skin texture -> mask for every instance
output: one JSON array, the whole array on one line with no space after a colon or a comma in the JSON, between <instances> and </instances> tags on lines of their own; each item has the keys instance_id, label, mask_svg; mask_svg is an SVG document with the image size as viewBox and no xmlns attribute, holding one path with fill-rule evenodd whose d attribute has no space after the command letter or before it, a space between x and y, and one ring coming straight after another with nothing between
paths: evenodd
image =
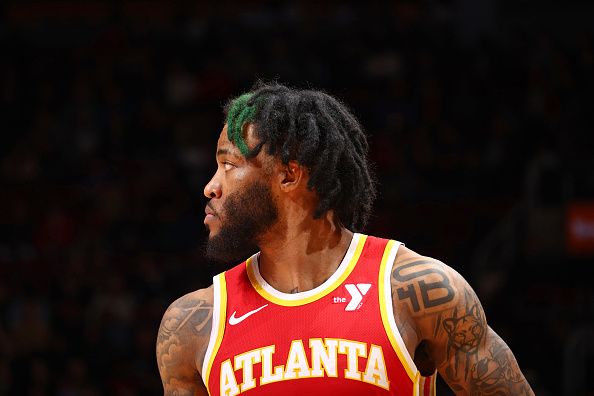
<instances>
[{"instance_id":1,"label":"skin texture","mask_svg":"<svg viewBox=\"0 0 594 396\"><path fill-rule=\"evenodd\" d=\"M471 287L457 272L439 261L420 255L402 245L395 260L392 273L392 298L397 325L408 350L422 374L432 374L436 369L457 395L533 395L512 353L504 342L487 324L482 306ZM345 254L353 234L341 225L331 211L318 219L312 217L317 201L315 193L307 189L308 171L292 161L286 166L263 150L248 162L228 139L226 126L221 133L217 146L217 170L203 192L209 200L206 211L205 224L209 230L209 238L215 237L230 220L225 213L226 198L237 194L256 181L268 183L274 205L278 211L276 222L254 240L260 250L260 273L272 287L287 294L314 289L334 273ZM211 287L185 295L173 303L164 314L157 339L157 360L166 395L208 395L200 374L212 326L213 291ZM253 126L248 125L245 132L248 146L253 149L258 143Z\"/></svg>"}]
</instances>

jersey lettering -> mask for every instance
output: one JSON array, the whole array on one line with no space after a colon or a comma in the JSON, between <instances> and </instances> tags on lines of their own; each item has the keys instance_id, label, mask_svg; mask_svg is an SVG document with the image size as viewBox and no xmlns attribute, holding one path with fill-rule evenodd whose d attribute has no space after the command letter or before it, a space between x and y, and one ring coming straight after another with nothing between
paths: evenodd
<instances>
[{"instance_id":1,"label":"jersey lettering","mask_svg":"<svg viewBox=\"0 0 594 396\"><path fill-rule=\"evenodd\" d=\"M309 355L306 351L302 340L293 340L284 365L272 366L272 362L275 351L274 345L259 348L237 355L232 359L228 359L221 363L220 372L220 395L234 396L256 387L279 381L284 381L302 378L327 377L338 377L338 354L346 355L347 366L343 374L344 378L368 383L389 390L389 383L382 347L372 344L369 349L366 343L350 340L328 338L324 339L309 339ZM253 376L255 364L262 364L262 376L257 379ZM359 358L367 358L364 371L360 371ZM236 377L236 371L242 382L238 384ZM230 364L233 359L234 365Z\"/></svg>"},{"instance_id":2,"label":"jersey lettering","mask_svg":"<svg viewBox=\"0 0 594 396\"><path fill-rule=\"evenodd\" d=\"M234 396L240 394L240 389L235 378L233 368L229 359L226 359L221 365L220 388L220 394L227 396Z\"/></svg>"}]
</instances>

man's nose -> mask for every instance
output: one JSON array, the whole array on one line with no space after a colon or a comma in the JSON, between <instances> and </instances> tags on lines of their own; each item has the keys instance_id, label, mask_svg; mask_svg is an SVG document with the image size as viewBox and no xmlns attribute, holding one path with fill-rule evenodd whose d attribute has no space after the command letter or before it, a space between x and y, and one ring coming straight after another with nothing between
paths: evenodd
<instances>
[{"instance_id":1,"label":"man's nose","mask_svg":"<svg viewBox=\"0 0 594 396\"><path fill-rule=\"evenodd\" d=\"M221 184L213 177L206 185L204 189L204 196L210 199L215 198L220 198L222 193L221 186Z\"/></svg>"}]
</instances>

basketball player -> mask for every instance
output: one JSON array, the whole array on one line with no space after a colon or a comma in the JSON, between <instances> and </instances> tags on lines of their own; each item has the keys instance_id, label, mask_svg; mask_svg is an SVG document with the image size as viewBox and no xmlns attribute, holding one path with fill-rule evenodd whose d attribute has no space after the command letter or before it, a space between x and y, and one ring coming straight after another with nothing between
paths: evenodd
<instances>
[{"instance_id":1,"label":"basketball player","mask_svg":"<svg viewBox=\"0 0 594 396\"><path fill-rule=\"evenodd\" d=\"M206 249L208 257L238 266L214 277L213 286L187 294L171 304L164 315L157 340L157 360L166 395L371 395L433 395L437 371L457 395L534 395L509 348L488 325L480 303L471 287L457 272L440 261L420 255L396 241L382 239L355 232L365 227L376 192L367 157L368 144L362 128L345 106L327 94L311 90L294 90L281 85L261 85L229 103L225 125L218 140L216 155L217 170L203 191L208 200L204 222L210 232Z\"/></svg>"}]
</instances>

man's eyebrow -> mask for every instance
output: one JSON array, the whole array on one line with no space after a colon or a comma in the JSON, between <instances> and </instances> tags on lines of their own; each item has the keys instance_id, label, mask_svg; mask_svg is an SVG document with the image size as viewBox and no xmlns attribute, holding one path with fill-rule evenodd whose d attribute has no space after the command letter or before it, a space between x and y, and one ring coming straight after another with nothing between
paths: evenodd
<instances>
[{"instance_id":1,"label":"man's eyebrow","mask_svg":"<svg viewBox=\"0 0 594 396\"><path fill-rule=\"evenodd\" d=\"M216 156L225 155L229 155L235 157L239 157L239 155L235 153L228 149L223 148L219 148L216 153Z\"/></svg>"}]
</instances>

